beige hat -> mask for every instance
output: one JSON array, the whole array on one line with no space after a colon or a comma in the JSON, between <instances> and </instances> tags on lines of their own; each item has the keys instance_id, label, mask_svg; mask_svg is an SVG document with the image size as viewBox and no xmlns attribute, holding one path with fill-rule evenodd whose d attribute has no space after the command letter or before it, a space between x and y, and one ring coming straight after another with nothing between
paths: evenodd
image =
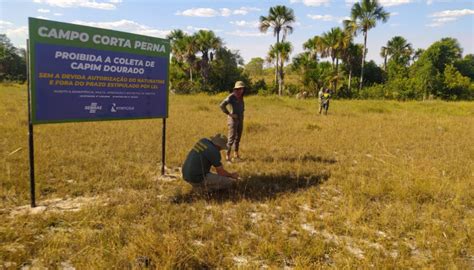
<instances>
[{"instance_id":1,"label":"beige hat","mask_svg":"<svg viewBox=\"0 0 474 270\"><path fill-rule=\"evenodd\" d=\"M241 88L245 88L245 84L241 81L237 81L235 84L234 89Z\"/></svg>"},{"instance_id":2,"label":"beige hat","mask_svg":"<svg viewBox=\"0 0 474 270\"><path fill-rule=\"evenodd\" d=\"M226 136L222 134L219 133L214 136L210 137L212 143L218 146L222 149L227 149L227 144L228 140Z\"/></svg>"}]
</instances>

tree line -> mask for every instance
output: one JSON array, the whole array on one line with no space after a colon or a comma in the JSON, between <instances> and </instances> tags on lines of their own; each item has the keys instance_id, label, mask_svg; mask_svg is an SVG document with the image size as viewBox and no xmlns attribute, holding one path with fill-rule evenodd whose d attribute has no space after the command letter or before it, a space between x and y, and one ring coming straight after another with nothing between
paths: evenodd
<instances>
[{"instance_id":1,"label":"tree line","mask_svg":"<svg viewBox=\"0 0 474 270\"><path fill-rule=\"evenodd\" d=\"M456 39L446 37L434 43L426 49L415 49L403 36L395 36L379 49L384 63L380 66L373 61L366 61L368 39L370 30L376 27L378 23L386 23L391 16L377 0L363 0L352 5L350 19L343 21L343 27L334 27L323 33L309 38L303 45L304 51L289 61L293 46L288 38L293 31L296 18L292 9L282 5L270 7L267 15L260 16L259 29L262 32L272 31L277 43L271 45L266 56L253 58L244 67L238 51L232 51L226 48L222 40L211 31L201 30L191 36L180 30L174 30L168 37L171 41L173 50L171 80L173 89L180 93L202 92L219 92L231 88L232 82L238 79L245 81L250 85L250 92L268 94L287 94L292 95L302 91L314 94L321 88L330 88L336 98L368 98L405 100L439 98L453 100L474 98L474 55L462 56L462 49ZM353 41L359 35L363 35L363 44L358 44ZM288 84L285 77L293 77ZM272 67L264 68L266 63Z\"/></svg>"},{"instance_id":2,"label":"tree line","mask_svg":"<svg viewBox=\"0 0 474 270\"><path fill-rule=\"evenodd\" d=\"M309 38L303 45L303 52L290 59L293 46L288 39L294 29L296 18L292 9L282 5L270 7L267 15L259 16L259 30L265 33L271 30L276 38L275 44L271 45L266 56L251 59L246 65L239 53L226 47L222 39L210 30L201 30L191 35L179 29L174 30L166 37L171 41L172 55L170 61L170 89L177 93L190 93L203 92L214 93L231 89L234 82L240 80L249 86L247 94L258 93L264 94L293 95L299 92L315 94L322 88L330 88L335 98L364 98L405 100L410 99L426 99L439 98L449 100L474 100L474 55L470 54L462 56L462 49L456 39L447 37L435 42L425 49L415 49L403 36L395 36L379 49L384 63L379 66L373 61L366 61L369 31L381 23L388 22L390 15L377 0L362 0L353 4L350 14L350 19L345 20L342 27L334 27L323 33ZM0 58L0 80L25 80L25 51L12 46L6 35L0 35L2 48ZM353 41L359 35L363 35L363 44L358 44Z\"/></svg>"},{"instance_id":3,"label":"tree line","mask_svg":"<svg viewBox=\"0 0 474 270\"><path fill-rule=\"evenodd\" d=\"M14 47L8 37L4 34L0 34L0 82L7 81L18 81L22 83L26 81L26 50Z\"/></svg>"}]
</instances>

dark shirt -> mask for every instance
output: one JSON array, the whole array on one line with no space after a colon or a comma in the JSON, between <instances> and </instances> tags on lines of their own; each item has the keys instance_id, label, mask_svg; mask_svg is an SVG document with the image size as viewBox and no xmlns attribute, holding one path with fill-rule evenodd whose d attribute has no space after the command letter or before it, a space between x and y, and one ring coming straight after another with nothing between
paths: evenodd
<instances>
[{"instance_id":1,"label":"dark shirt","mask_svg":"<svg viewBox=\"0 0 474 270\"><path fill-rule=\"evenodd\" d=\"M220 107L223 112L227 114L237 114L237 116L241 119L242 119L244 115L245 105L243 99L239 99L233 94L231 94L228 96L221 102ZM229 104L231 105L232 111L230 112L228 111L227 106Z\"/></svg>"},{"instance_id":2,"label":"dark shirt","mask_svg":"<svg viewBox=\"0 0 474 270\"><path fill-rule=\"evenodd\" d=\"M194 146L192 150L188 153L187 157L183 165L182 170L183 177L186 181L194 183L199 183L203 181L205 174L209 173L211 166L217 167L222 166L220 153L217 147L207 138L203 138L198 141Z\"/></svg>"}]
</instances>

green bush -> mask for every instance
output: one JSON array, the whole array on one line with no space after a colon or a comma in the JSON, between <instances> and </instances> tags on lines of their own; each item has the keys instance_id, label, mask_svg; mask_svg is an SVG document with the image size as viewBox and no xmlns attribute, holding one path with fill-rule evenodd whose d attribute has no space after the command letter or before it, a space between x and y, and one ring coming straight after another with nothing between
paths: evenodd
<instances>
[{"instance_id":1,"label":"green bush","mask_svg":"<svg viewBox=\"0 0 474 270\"><path fill-rule=\"evenodd\" d=\"M363 88L360 92L359 95L360 98L367 99L383 99L385 96L385 92L384 85L382 84L375 84L372 86Z\"/></svg>"},{"instance_id":2,"label":"green bush","mask_svg":"<svg viewBox=\"0 0 474 270\"><path fill-rule=\"evenodd\" d=\"M289 83L284 86L285 87L285 91L289 96L293 96L300 92L301 92L301 88L295 84Z\"/></svg>"},{"instance_id":3,"label":"green bush","mask_svg":"<svg viewBox=\"0 0 474 270\"><path fill-rule=\"evenodd\" d=\"M267 86L264 79L259 79L261 80L257 80L254 84L253 82L253 87L258 93L261 89L262 90L266 91L268 87Z\"/></svg>"},{"instance_id":4,"label":"green bush","mask_svg":"<svg viewBox=\"0 0 474 270\"><path fill-rule=\"evenodd\" d=\"M463 99L472 99L472 86L469 78L464 76L452 65L446 65L444 72L444 83L445 87L444 91L440 94L443 98L452 100Z\"/></svg>"},{"instance_id":5,"label":"green bush","mask_svg":"<svg viewBox=\"0 0 474 270\"><path fill-rule=\"evenodd\" d=\"M402 100L419 99L422 97L417 93L414 80L409 78L397 78L387 82L384 84L376 84L370 87L363 88L360 94L360 98L371 99L391 99Z\"/></svg>"},{"instance_id":6,"label":"green bush","mask_svg":"<svg viewBox=\"0 0 474 270\"><path fill-rule=\"evenodd\" d=\"M182 81L178 81L173 85L173 89L176 94L188 94L197 93L202 91L202 87L200 83L195 81L192 82L187 80L180 80Z\"/></svg>"}]
</instances>

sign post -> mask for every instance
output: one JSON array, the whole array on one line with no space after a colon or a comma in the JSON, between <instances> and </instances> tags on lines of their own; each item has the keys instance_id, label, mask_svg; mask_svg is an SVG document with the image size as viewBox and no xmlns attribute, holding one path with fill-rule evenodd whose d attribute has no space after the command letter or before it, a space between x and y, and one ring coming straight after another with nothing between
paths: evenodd
<instances>
[{"instance_id":1,"label":"sign post","mask_svg":"<svg viewBox=\"0 0 474 270\"><path fill-rule=\"evenodd\" d=\"M162 163L161 174L164 175L165 173L165 156L166 138L166 118L163 118L162 131Z\"/></svg>"},{"instance_id":2,"label":"sign post","mask_svg":"<svg viewBox=\"0 0 474 270\"><path fill-rule=\"evenodd\" d=\"M163 131L166 132L166 119L168 115L169 75L169 63L170 47L169 40L123 32L33 18L29 18L29 107L30 175L32 198L32 204L34 208L34 174L33 125L40 124L91 121L142 119L163 118ZM164 172L165 135L163 132L162 173Z\"/></svg>"},{"instance_id":3,"label":"sign post","mask_svg":"<svg viewBox=\"0 0 474 270\"><path fill-rule=\"evenodd\" d=\"M35 192L35 182L34 159L34 135L31 113L31 98L30 77L29 66L30 62L29 57L29 40L27 40L27 52L26 56L27 72L27 91L28 113L28 132L29 154L29 159L30 181L30 189L31 203L31 207L36 207Z\"/></svg>"}]
</instances>

